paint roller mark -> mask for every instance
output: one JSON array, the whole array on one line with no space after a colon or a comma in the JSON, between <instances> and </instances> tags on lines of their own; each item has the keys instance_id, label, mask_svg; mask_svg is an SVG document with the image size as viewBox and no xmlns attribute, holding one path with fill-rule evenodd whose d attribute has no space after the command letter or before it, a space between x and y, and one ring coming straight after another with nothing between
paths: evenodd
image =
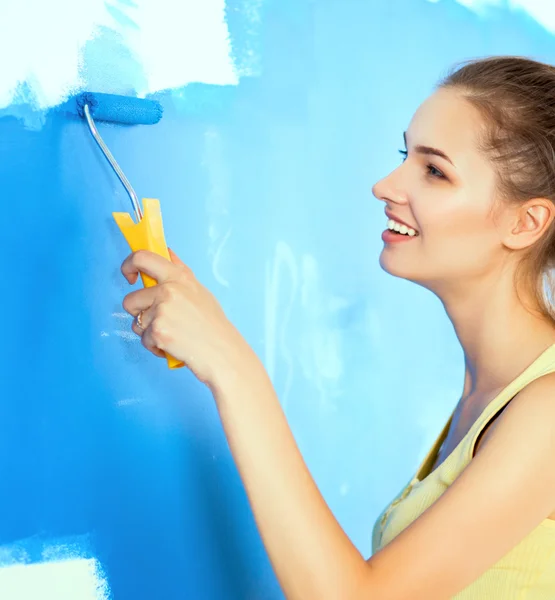
<instances>
[{"instance_id":1,"label":"paint roller mark","mask_svg":"<svg viewBox=\"0 0 555 600\"><path fill-rule=\"evenodd\" d=\"M227 0L227 21L229 29L232 48L232 54L238 75L242 77L254 77L262 74L261 50L263 38L260 34L262 27L262 11L265 0Z\"/></svg>"},{"instance_id":2,"label":"paint roller mark","mask_svg":"<svg viewBox=\"0 0 555 600\"><path fill-rule=\"evenodd\" d=\"M301 342L300 361L305 377L314 383L319 393L321 408L336 410L331 398L341 393L340 383L343 372L343 364L341 355L342 335L341 327L333 323L337 316L350 305L345 299L337 297L327 298L322 289L317 261L312 255L305 255L302 261L301 305L303 312Z\"/></svg>"},{"instance_id":3,"label":"paint roller mark","mask_svg":"<svg viewBox=\"0 0 555 600\"><path fill-rule=\"evenodd\" d=\"M126 399L123 399L116 402L116 405L121 407L130 406L138 404L142 402L140 399L136 398L130 398Z\"/></svg>"},{"instance_id":4,"label":"paint roller mark","mask_svg":"<svg viewBox=\"0 0 555 600\"><path fill-rule=\"evenodd\" d=\"M92 90L111 89L110 93L143 97L148 89L147 78L140 60L130 48L126 41L134 27L125 25L118 20L109 27L104 26L100 27L82 49L82 66L80 72L82 82L80 88ZM110 69L100 69L99 65L110 64Z\"/></svg>"},{"instance_id":5,"label":"paint roller mark","mask_svg":"<svg viewBox=\"0 0 555 600\"><path fill-rule=\"evenodd\" d=\"M555 4L541 0L511 0L507 3L506 0L455 0L460 4L472 10L481 16L486 16L490 9L501 9L516 12L523 12L533 19L550 33L555 34ZM438 4L439 0L428 0L430 2Z\"/></svg>"},{"instance_id":6,"label":"paint roller mark","mask_svg":"<svg viewBox=\"0 0 555 600\"><path fill-rule=\"evenodd\" d=\"M127 341L136 341L140 338L131 330L126 330L118 329L113 332L115 335L120 337ZM131 315L125 312L115 312L111 315L120 322L121 320L120 326L125 326L129 321L133 319Z\"/></svg>"},{"instance_id":7,"label":"paint roller mark","mask_svg":"<svg viewBox=\"0 0 555 600\"><path fill-rule=\"evenodd\" d=\"M113 333L118 336L124 340L128 342L136 342L140 341L141 338L133 332L131 331L117 330Z\"/></svg>"},{"instance_id":8,"label":"paint roller mark","mask_svg":"<svg viewBox=\"0 0 555 600\"><path fill-rule=\"evenodd\" d=\"M134 28L135 29L139 29L137 23L126 14L123 10L116 6L111 5L107 3L106 6L107 11L111 14L115 21L121 25ZM134 5L133 8L137 8Z\"/></svg>"},{"instance_id":9,"label":"paint roller mark","mask_svg":"<svg viewBox=\"0 0 555 600\"><path fill-rule=\"evenodd\" d=\"M219 269L219 264L222 252L224 247L228 240L230 236L232 231L232 227L230 227L218 246L214 255L212 267L212 271L215 278L221 285L225 287L229 287L229 282L220 274Z\"/></svg>"},{"instance_id":10,"label":"paint roller mark","mask_svg":"<svg viewBox=\"0 0 555 600\"><path fill-rule=\"evenodd\" d=\"M29 2L12 2L2 4L7 8L9 3L9 18L2 19L2 28L0 38L0 54L11 57L3 66L0 84L0 107L8 106L12 102L16 88L23 81L29 85L31 99L35 100L38 108L43 109L63 101L70 89L79 83L79 48L92 36L95 25L108 18L103 0L90 0L84 3L67 2L67 0L50 0L46 2L32 2L32 18L29 18ZM43 52L37 52L36 48L42 48ZM63 19L58 17L63 14Z\"/></svg>"},{"instance_id":11,"label":"paint roller mark","mask_svg":"<svg viewBox=\"0 0 555 600\"><path fill-rule=\"evenodd\" d=\"M510 4L513 9L525 12L548 31L553 34L555 34L555 5L551 2L546 2L543 0L511 0Z\"/></svg>"},{"instance_id":12,"label":"paint roller mark","mask_svg":"<svg viewBox=\"0 0 555 600\"><path fill-rule=\"evenodd\" d=\"M111 596L99 562L94 559L77 559L58 562L54 561L27 565L17 565L0 568L0 597L11 600L77 600L108 600Z\"/></svg>"},{"instance_id":13,"label":"paint roller mark","mask_svg":"<svg viewBox=\"0 0 555 600\"><path fill-rule=\"evenodd\" d=\"M132 330L118 329L112 332L112 333L128 342L136 342L140 340L140 337L135 334ZM111 316L118 320L123 322L119 326L124 326L126 322L132 320L132 316L125 312L114 312ZM110 333L101 330L100 337L110 337Z\"/></svg>"},{"instance_id":14,"label":"paint roller mark","mask_svg":"<svg viewBox=\"0 0 555 600\"><path fill-rule=\"evenodd\" d=\"M287 371L283 391L281 395L283 408L286 409L289 393L292 386L294 369L292 358L285 341L286 330L297 294L298 282L298 271L294 254L289 246L281 240L276 246L274 257L272 266L267 262L266 269L266 278L265 295L266 299L265 314L265 347L266 367L272 381L275 382L276 362L276 348L279 344L280 354L287 366ZM287 303L283 311L283 317L278 324L279 300L281 288L281 274L282 268L287 270L290 280L290 290Z\"/></svg>"},{"instance_id":15,"label":"paint roller mark","mask_svg":"<svg viewBox=\"0 0 555 600\"><path fill-rule=\"evenodd\" d=\"M181 88L192 82L220 85L237 85L238 78L232 58L227 24L225 18L225 0L153 0L119 1L89 0L85 3L51 0L47 2L33 2L33 19L28 18L29 2L10 2L9 19L2 20L9 25L1 29L0 52L12 58L4 64L0 84L0 108L9 107L21 86L27 84L29 89L28 99L41 111L61 103L87 83L93 82L97 92L120 93L136 92L140 96L171 88ZM105 36L109 31L119 40L117 45L107 46ZM128 71L129 57L133 57L138 68ZM123 70L126 74L124 85L117 80ZM195 56L196 60L182 60L188 56ZM45 52L35 52L36 47L44 48Z\"/></svg>"},{"instance_id":16,"label":"paint roller mark","mask_svg":"<svg viewBox=\"0 0 555 600\"><path fill-rule=\"evenodd\" d=\"M77 537L60 540L42 540L37 537L21 540L9 546L0 547L0 597L12 600L76 600L110 600L112 596L99 560L91 556L90 544L86 535Z\"/></svg>"},{"instance_id":17,"label":"paint roller mark","mask_svg":"<svg viewBox=\"0 0 555 600\"><path fill-rule=\"evenodd\" d=\"M0 547L0 568L18 564L31 562L30 554L25 548L18 543L13 545Z\"/></svg>"},{"instance_id":18,"label":"paint roller mark","mask_svg":"<svg viewBox=\"0 0 555 600\"><path fill-rule=\"evenodd\" d=\"M196 0L137 0L138 7L134 17L138 23L141 31L140 39L136 40L134 51L141 59L148 76L149 88L151 92L180 87L193 82L223 85L237 85L238 79L232 59L227 24L225 18L226 0L204 0L200 3ZM196 60L186 60L182 58L195 56Z\"/></svg>"}]
</instances>

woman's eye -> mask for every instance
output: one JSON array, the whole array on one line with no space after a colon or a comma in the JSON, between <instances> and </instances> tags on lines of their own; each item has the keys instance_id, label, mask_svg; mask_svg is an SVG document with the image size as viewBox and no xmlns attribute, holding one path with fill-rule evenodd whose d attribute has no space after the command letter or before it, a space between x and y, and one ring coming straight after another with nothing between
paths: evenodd
<instances>
[{"instance_id":1,"label":"woman's eye","mask_svg":"<svg viewBox=\"0 0 555 600\"><path fill-rule=\"evenodd\" d=\"M442 179L446 179L445 175L431 163L426 166L428 175L434 178ZM408 154L408 150L398 150L402 157L402 162L406 161Z\"/></svg>"},{"instance_id":2,"label":"woman's eye","mask_svg":"<svg viewBox=\"0 0 555 600\"><path fill-rule=\"evenodd\" d=\"M440 171L434 166L430 164L431 165L427 165L427 168L430 175L437 178L444 179L445 177L441 171Z\"/></svg>"}]
</instances>

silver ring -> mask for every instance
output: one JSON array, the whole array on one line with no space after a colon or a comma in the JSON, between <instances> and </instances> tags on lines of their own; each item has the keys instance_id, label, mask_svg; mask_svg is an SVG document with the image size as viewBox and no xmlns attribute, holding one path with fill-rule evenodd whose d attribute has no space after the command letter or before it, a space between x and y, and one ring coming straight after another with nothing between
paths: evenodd
<instances>
[{"instance_id":1,"label":"silver ring","mask_svg":"<svg viewBox=\"0 0 555 600\"><path fill-rule=\"evenodd\" d=\"M142 316L144 311L140 311L136 318L136 322L138 327L143 331L144 331L144 327L142 321Z\"/></svg>"}]
</instances>

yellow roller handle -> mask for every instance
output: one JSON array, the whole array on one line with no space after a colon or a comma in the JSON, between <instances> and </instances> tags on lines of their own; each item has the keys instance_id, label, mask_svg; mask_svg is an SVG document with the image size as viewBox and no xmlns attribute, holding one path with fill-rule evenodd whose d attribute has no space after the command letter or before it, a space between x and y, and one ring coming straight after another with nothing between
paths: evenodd
<instances>
[{"instance_id":1,"label":"yellow roller handle","mask_svg":"<svg viewBox=\"0 0 555 600\"><path fill-rule=\"evenodd\" d=\"M159 200L155 199L143 199L143 218L136 224L129 213L114 212L113 216L116 222L133 252L140 250L148 250L170 260L170 257L165 239ZM169 369L176 369L184 366L184 363L167 354L166 356ZM141 273L141 277L145 287L151 287L157 284L156 280L145 274Z\"/></svg>"}]
</instances>

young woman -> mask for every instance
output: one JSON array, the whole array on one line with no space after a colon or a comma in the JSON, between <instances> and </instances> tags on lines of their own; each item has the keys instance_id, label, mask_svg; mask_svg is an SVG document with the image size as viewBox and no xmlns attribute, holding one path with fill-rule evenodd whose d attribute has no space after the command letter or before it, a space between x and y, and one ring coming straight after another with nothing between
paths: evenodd
<instances>
[{"instance_id":1,"label":"young woman","mask_svg":"<svg viewBox=\"0 0 555 600\"><path fill-rule=\"evenodd\" d=\"M555 599L555 317L544 287L555 257L555 68L523 58L497 57L468 63L451 73L418 109L405 133L404 162L373 188L374 195L384 203L387 223L380 263L387 272L426 287L440 298L453 324L465 356L465 375L461 398L443 432L414 478L375 523L373 556L366 561L346 536L321 496L302 459L268 377L259 359L226 317L216 300L173 253L171 262L147 252L134 253L123 262L122 273L133 284L140 270L157 279L157 286L132 292L124 300L124 309L136 318L133 328L146 348L159 357L165 351L182 360L212 391L262 537L286 598L293 600L428 600L449 598L491 600Z\"/></svg>"}]
</instances>

